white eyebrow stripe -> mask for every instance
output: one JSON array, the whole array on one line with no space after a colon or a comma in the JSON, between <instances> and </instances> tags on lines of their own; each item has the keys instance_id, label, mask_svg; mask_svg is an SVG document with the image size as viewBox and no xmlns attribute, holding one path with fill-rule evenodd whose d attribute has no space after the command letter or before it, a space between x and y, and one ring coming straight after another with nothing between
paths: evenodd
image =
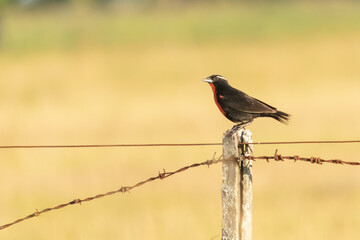
<instances>
[{"instance_id":1,"label":"white eyebrow stripe","mask_svg":"<svg viewBox=\"0 0 360 240\"><path fill-rule=\"evenodd\" d=\"M217 78L221 78L221 79L225 80L227 79L221 76L217 76Z\"/></svg>"}]
</instances>

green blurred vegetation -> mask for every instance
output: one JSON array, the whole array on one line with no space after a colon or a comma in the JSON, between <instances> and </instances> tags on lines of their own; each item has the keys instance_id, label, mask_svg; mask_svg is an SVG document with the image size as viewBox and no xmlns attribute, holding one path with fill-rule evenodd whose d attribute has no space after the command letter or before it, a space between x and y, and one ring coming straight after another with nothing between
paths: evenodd
<instances>
[{"instance_id":1,"label":"green blurred vegetation","mask_svg":"<svg viewBox=\"0 0 360 240\"><path fill-rule=\"evenodd\" d=\"M138 44L138 45L191 44L215 43L224 44L275 40L304 39L308 37L326 36L330 37L349 34L358 34L360 30L360 3L346 4L342 3L316 4L303 3L299 4L289 3L287 4L265 4L261 5L247 4L237 4L230 8L225 5L216 6L208 5L193 8L185 7L179 10L171 9L164 11L149 11L145 12L133 11L129 13L121 8L113 10L109 9L100 11L86 8L50 8L43 11L30 11L10 10L4 14L1 38L1 51L23 52L45 50L71 50L92 47L110 48Z\"/></svg>"},{"instance_id":2,"label":"green blurred vegetation","mask_svg":"<svg viewBox=\"0 0 360 240\"><path fill-rule=\"evenodd\" d=\"M327 140L358 139L360 135L360 67L360 5L356 2L273 2L241 3L228 1L207 3L168 4L169 1L148 1L136 6L124 1L99 7L79 1L71 4L49 4L37 7L9 6L2 11L0 57L0 145L129 143L160 142L220 142L222 133L233 125L219 113L214 103L211 88L200 80L211 74L224 74L232 85L292 115L291 123L287 127L269 119L258 119L250 127L255 141ZM128 194L114 196L50 213L14 226L0 233L2 239L219 239L221 230L221 202L220 195L221 169L220 165L186 172L163 181L146 185ZM221 146L192 148L61 149L1 150L0 186L0 225L44 208L132 184L156 174L161 169L171 170L211 158L214 152L221 153ZM359 236L360 212L359 168L349 166L313 165L302 163L269 163L257 161L254 165L254 239L315 239L320 240L355 239ZM309 145L255 146L255 155L271 155L277 147L282 155L319 156L326 159L358 160L360 156L357 144L343 145Z\"/></svg>"}]
</instances>

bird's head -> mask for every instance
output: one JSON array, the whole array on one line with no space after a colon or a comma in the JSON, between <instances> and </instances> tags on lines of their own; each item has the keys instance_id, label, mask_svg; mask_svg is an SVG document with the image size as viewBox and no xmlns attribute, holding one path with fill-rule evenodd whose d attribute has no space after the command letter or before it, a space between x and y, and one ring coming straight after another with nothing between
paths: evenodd
<instances>
[{"instance_id":1,"label":"bird's head","mask_svg":"<svg viewBox=\"0 0 360 240\"><path fill-rule=\"evenodd\" d=\"M203 80L204 82L208 82L210 85L214 85L215 87L220 86L229 85L226 78L220 75L212 75L208 77Z\"/></svg>"}]
</instances>

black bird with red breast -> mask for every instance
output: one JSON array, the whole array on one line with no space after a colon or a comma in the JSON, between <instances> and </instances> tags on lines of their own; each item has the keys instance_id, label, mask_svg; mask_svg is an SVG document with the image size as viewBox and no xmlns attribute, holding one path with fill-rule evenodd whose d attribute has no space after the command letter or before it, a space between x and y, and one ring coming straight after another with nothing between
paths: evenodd
<instances>
[{"instance_id":1,"label":"black bird with red breast","mask_svg":"<svg viewBox=\"0 0 360 240\"><path fill-rule=\"evenodd\" d=\"M223 115L231 121L237 124L233 127L232 132L242 127L249 125L255 118L262 117L270 117L282 123L286 123L289 119L290 115L284 112L280 111L273 107L257 99L250 96L245 93L230 86L226 78L220 75L211 75L202 81L209 83L213 91L214 95L214 99L217 106Z\"/></svg>"}]
</instances>

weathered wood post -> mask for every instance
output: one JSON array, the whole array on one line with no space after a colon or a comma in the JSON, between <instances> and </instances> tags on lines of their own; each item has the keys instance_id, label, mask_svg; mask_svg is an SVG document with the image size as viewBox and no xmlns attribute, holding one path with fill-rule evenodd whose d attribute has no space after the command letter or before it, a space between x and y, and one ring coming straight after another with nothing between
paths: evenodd
<instances>
[{"instance_id":1,"label":"weathered wood post","mask_svg":"<svg viewBox=\"0 0 360 240\"><path fill-rule=\"evenodd\" d=\"M243 156L247 157L252 155L252 145L242 144L240 143L252 143L252 135L249 130L241 129L232 134L228 129L223 135L223 158L228 160L223 162L222 167L223 171L222 180L222 190L221 188L222 198L223 217L222 226L222 240L250 240L252 231L252 160L241 160Z\"/></svg>"}]
</instances>

